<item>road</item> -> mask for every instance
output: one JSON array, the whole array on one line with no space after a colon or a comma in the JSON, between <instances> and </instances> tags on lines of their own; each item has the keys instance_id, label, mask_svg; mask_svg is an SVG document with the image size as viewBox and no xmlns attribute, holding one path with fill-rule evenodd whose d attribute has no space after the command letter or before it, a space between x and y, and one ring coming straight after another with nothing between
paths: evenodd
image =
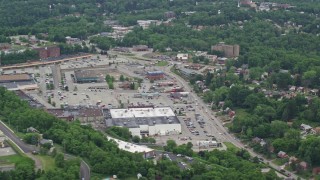
<instances>
[{"instance_id":1,"label":"road","mask_svg":"<svg viewBox=\"0 0 320 180\"><path fill-rule=\"evenodd\" d=\"M232 143L239 148L244 149L245 149L250 153L250 155L254 157L257 156L262 158L264 163L266 163L271 167L277 170L281 170L281 167L266 159L253 151L253 150L246 148L244 144L240 142L241 141L227 131L228 130L223 126L221 121L217 118L211 115L210 112L213 112L208 108L206 103L193 92L191 86L190 88L189 83L179 76L171 72L171 70L170 70L172 66L167 66L166 68L162 68L168 75L175 78L178 82L182 84L185 90L186 91L190 92L189 96L195 100L197 103L198 101L198 106L200 111L196 111L198 112L202 115L207 122L206 123L210 124L210 122L214 122L215 126L211 127L220 133L216 134L220 140L227 142L231 142ZM287 175L290 174L292 178L297 179L300 177L288 171L283 172ZM302 179L301 176L300 179Z\"/></svg>"},{"instance_id":2,"label":"road","mask_svg":"<svg viewBox=\"0 0 320 180\"><path fill-rule=\"evenodd\" d=\"M20 139L1 121L0 122L0 130L10 139L16 144L21 151L25 153L31 158L37 162L35 158L30 153L35 150L37 150L36 148L26 144ZM80 170L80 172L81 180L90 180L90 169L88 165L83 161L81 161Z\"/></svg>"},{"instance_id":3,"label":"road","mask_svg":"<svg viewBox=\"0 0 320 180\"><path fill-rule=\"evenodd\" d=\"M90 167L86 164L88 163L85 163L82 159L80 166L80 179L83 180L90 180Z\"/></svg>"},{"instance_id":4,"label":"road","mask_svg":"<svg viewBox=\"0 0 320 180\"><path fill-rule=\"evenodd\" d=\"M19 147L22 152L26 153L30 153L35 150L36 150L36 147L32 147L32 146L26 144L19 138L9 129L8 129L7 125L6 127L2 121L0 123L0 130L10 139Z\"/></svg>"},{"instance_id":5,"label":"road","mask_svg":"<svg viewBox=\"0 0 320 180\"><path fill-rule=\"evenodd\" d=\"M40 160L35 156L32 153L32 151L38 151L38 149L37 147L28 145L23 142L20 138L15 135L13 131L8 128L1 120L0 123L0 129L15 145L24 153L29 157L35 161L35 170L42 169L42 164Z\"/></svg>"}]
</instances>

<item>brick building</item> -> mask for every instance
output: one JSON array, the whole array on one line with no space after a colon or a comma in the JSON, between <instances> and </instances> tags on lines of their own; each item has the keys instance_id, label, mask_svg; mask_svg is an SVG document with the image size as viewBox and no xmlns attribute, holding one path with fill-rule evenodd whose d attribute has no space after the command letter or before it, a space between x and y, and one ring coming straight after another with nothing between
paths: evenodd
<instances>
[{"instance_id":1,"label":"brick building","mask_svg":"<svg viewBox=\"0 0 320 180\"><path fill-rule=\"evenodd\" d=\"M39 54L39 58L41 59L45 59L51 57L59 57L60 55L60 47L56 46L51 46L51 47L35 48L34 50L38 52Z\"/></svg>"},{"instance_id":2,"label":"brick building","mask_svg":"<svg viewBox=\"0 0 320 180\"><path fill-rule=\"evenodd\" d=\"M144 45L135 45L134 47L133 45L133 49L132 47L133 51L148 51L148 49L149 51L148 46Z\"/></svg>"},{"instance_id":3,"label":"brick building","mask_svg":"<svg viewBox=\"0 0 320 180\"><path fill-rule=\"evenodd\" d=\"M239 56L240 46L238 45L227 45L222 42L218 44L211 47L212 50L223 52L224 56L228 58L236 57Z\"/></svg>"},{"instance_id":4,"label":"brick building","mask_svg":"<svg viewBox=\"0 0 320 180\"><path fill-rule=\"evenodd\" d=\"M163 79L165 75L164 72L160 71L150 71L148 72L147 73L147 78L150 80L158 80Z\"/></svg>"}]
</instances>

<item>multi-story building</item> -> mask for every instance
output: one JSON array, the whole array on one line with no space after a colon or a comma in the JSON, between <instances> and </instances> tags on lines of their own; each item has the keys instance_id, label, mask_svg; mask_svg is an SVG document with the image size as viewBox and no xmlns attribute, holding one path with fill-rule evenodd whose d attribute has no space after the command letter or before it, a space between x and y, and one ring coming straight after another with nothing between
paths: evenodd
<instances>
[{"instance_id":1,"label":"multi-story building","mask_svg":"<svg viewBox=\"0 0 320 180\"><path fill-rule=\"evenodd\" d=\"M148 72L147 73L147 78L150 80L159 80L164 78L165 76L164 72L160 71L150 71Z\"/></svg>"},{"instance_id":2,"label":"multi-story building","mask_svg":"<svg viewBox=\"0 0 320 180\"><path fill-rule=\"evenodd\" d=\"M39 53L39 58L42 59L46 59L50 57L59 57L61 55L60 52L60 47L56 46L50 46L52 47L47 47L37 48L33 49Z\"/></svg>"},{"instance_id":3,"label":"multi-story building","mask_svg":"<svg viewBox=\"0 0 320 180\"><path fill-rule=\"evenodd\" d=\"M240 46L238 45L226 45L226 44L222 42L218 44L211 47L212 50L223 52L224 56L228 58L236 57L239 56L240 48Z\"/></svg>"}]
</instances>

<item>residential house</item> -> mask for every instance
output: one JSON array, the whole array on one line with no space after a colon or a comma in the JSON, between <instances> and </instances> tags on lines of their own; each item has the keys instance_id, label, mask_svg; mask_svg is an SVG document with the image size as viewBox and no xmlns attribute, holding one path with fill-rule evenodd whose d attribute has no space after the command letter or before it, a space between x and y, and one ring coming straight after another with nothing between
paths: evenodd
<instances>
[{"instance_id":1,"label":"residential house","mask_svg":"<svg viewBox=\"0 0 320 180\"><path fill-rule=\"evenodd\" d=\"M293 92L296 91L296 86L291 86L289 89L289 91Z\"/></svg>"},{"instance_id":2,"label":"residential house","mask_svg":"<svg viewBox=\"0 0 320 180\"><path fill-rule=\"evenodd\" d=\"M231 111L228 113L229 117L230 118L234 118L234 117L236 113L235 111Z\"/></svg>"},{"instance_id":3,"label":"residential house","mask_svg":"<svg viewBox=\"0 0 320 180\"><path fill-rule=\"evenodd\" d=\"M252 0L241 0L240 3L240 5L251 5L253 3Z\"/></svg>"},{"instance_id":4,"label":"residential house","mask_svg":"<svg viewBox=\"0 0 320 180\"><path fill-rule=\"evenodd\" d=\"M318 95L319 90L317 89L312 89L308 92L313 95Z\"/></svg>"},{"instance_id":5,"label":"residential house","mask_svg":"<svg viewBox=\"0 0 320 180\"><path fill-rule=\"evenodd\" d=\"M166 18L175 18L176 15L175 12L171 11L167 11L169 12L165 12L164 15Z\"/></svg>"},{"instance_id":6,"label":"residential house","mask_svg":"<svg viewBox=\"0 0 320 180\"><path fill-rule=\"evenodd\" d=\"M300 129L306 132L308 132L313 128L309 125L305 124L301 124L300 127Z\"/></svg>"},{"instance_id":7,"label":"residential house","mask_svg":"<svg viewBox=\"0 0 320 180\"><path fill-rule=\"evenodd\" d=\"M51 144L49 145L53 146L53 141L50 139L41 139L40 141L40 145Z\"/></svg>"},{"instance_id":8,"label":"residential house","mask_svg":"<svg viewBox=\"0 0 320 180\"><path fill-rule=\"evenodd\" d=\"M317 127L313 129L316 135L320 135L320 127Z\"/></svg>"},{"instance_id":9,"label":"residential house","mask_svg":"<svg viewBox=\"0 0 320 180\"><path fill-rule=\"evenodd\" d=\"M262 147L268 144L267 143L265 140L264 140L260 138L256 137L252 139L252 142L257 144L261 144L259 145L262 146Z\"/></svg>"},{"instance_id":10,"label":"residential house","mask_svg":"<svg viewBox=\"0 0 320 180\"><path fill-rule=\"evenodd\" d=\"M137 20L137 24L143 28L144 29L150 28L148 27L151 25L160 25L161 23L161 21L155 20Z\"/></svg>"},{"instance_id":11,"label":"residential house","mask_svg":"<svg viewBox=\"0 0 320 180\"><path fill-rule=\"evenodd\" d=\"M170 52L172 51L172 48L168 47L165 49L165 51Z\"/></svg>"},{"instance_id":12,"label":"residential house","mask_svg":"<svg viewBox=\"0 0 320 180\"><path fill-rule=\"evenodd\" d=\"M281 151L279 151L277 155L279 158L287 158L288 156L285 152Z\"/></svg>"},{"instance_id":13,"label":"residential house","mask_svg":"<svg viewBox=\"0 0 320 180\"><path fill-rule=\"evenodd\" d=\"M267 143L265 140L261 139L260 146L262 146L262 147L268 144Z\"/></svg>"},{"instance_id":14,"label":"residential house","mask_svg":"<svg viewBox=\"0 0 320 180\"><path fill-rule=\"evenodd\" d=\"M306 162L304 161L303 161L299 163L299 167L303 170L307 170L308 167Z\"/></svg>"},{"instance_id":15,"label":"residential house","mask_svg":"<svg viewBox=\"0 0 320 180\"><path fill-rule=\"evenodd\" d=\"M228 59L229 58L222 57L221 57L217 58L217 60L218 64L222 65L226 65L225 64Z\"/></svg>"},{"instance_id":16,"label":"residential house","mask_svg":"<svg viewBox=\"0 0 320 180\"><path fill-rule=\"evenodd\" d=\"M66 43L69 44L77 44L81 43L81 40L78 38L73 38L69 36L67 36L66 39Z\"/></svg>"},{"instance_id":17,"label":"residential house","mask_svg":"<svg viewBox=\"0 0 320 180\"><path fill-rule=\"evenodd\" d=\"M28 133L29 132L30 134L30 132L33 133L38 133L40 132L36 129L32 127L30 127L26 129Z\"/></svg>"},{"instance_id":18,"label":"residential house","mask_svg":"<svg viewBox=\"0 0 320 180\"><path fill-rule=\"evenodd\" d=\"M262 11L270 11L270 8L268 3L261 3L259 7L259 10Z\"/></svg>"},{"instance_id":19,"label":"residential house","mask_svg":"<svg viewBox=\"0 0 320 180\"><path fill-rule=\"evenodd\" d=\"M218 107L223 107L225 103L224 101L220 101L218 104Z\"/></svg>"},{"instance_id":20,"label":"residential house","mask_svg":"<svg viewBox=\"0 0 320 180\"><path fill-rule=\"evenodd\" d=\"M256 137L252 139L252 142L255 143L260 143L261 142L261 138L257 137Z\"/></svg>"},{"instance_id":21,"label":"residential house","mask_svg":"<svg viewBox=\"0 0 320 180\"><path fill-rule=\"evenodd\" d=\"M313 175L317 175L320 174L320 167L315 167L315 169L314 167L312 171Z\"/></svg>"},{"instance_id":22,"label":"residential house","mask_svg":"<svg viewBox=\"0 0 320 180\"><path fill-rule=\"evenodd\" d=\"M291 156L289 159L289 164L292 163L296 163L298 160L299 159L294 156Z\"/></svg>"},{"instance_id":23,"label":"residential house","mask_svg":"<svg viewBox=\"0 0 320 180\"><path fill-rule=\"evenodd\" d=\"M192 64L189 66L187 66L191 69L196 70L200 70L203 66L199 64Z\"/></svg>"}]
</instances>

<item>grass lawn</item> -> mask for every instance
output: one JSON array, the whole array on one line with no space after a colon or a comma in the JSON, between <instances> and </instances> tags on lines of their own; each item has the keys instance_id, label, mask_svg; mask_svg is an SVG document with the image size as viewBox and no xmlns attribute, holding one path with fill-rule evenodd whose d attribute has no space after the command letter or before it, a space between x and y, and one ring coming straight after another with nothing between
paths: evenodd
<instances>
[{"instance_id":1,"label":"grass lawn","mask_svg":"<svg viewBox=\"0 0 320 180\"><path fill-rule=\"evenodd\" d=\"M284 163L288 162L288 158L280 159L281 158L276 158L276 159L272 161L274 163L280 166L286 164Z\"/></svg>"},{"instance_id":2,"label":"grass lawn","mask_svg":"<svg viewBox=\"0 0 320 180\"><path fill-rule=\"evenodd\" d=\"M160 61L155 65L158 66L167 66L169 63L166 61Z\"/></svg>"},{"instance_id":3,"label":"grass lawn","mask_svg":"<svg viewBox=\"0 0 320 180\"><path fill-rule=\"evenodd\" d=\"M230 142L223 142L227 148L227 150L229 150L235 152L239 151L240 149Z\"/></svg>"},{"instance_id":4,"label":"grass lawn","mask_svg":"<svg viewBox=\"0 0 320 180\"><path fill-rule=\"evenodd\" d=\"M44 170L46 171L52 169L56 168L55 167L55 162L54 160L51 156L39 155L35 157L38 157L36 158L40 159L41 162Z\"/></svg>"},{"instance_id":5,"label":"grass lawn","mask_svg":"<svg viewBox=\"0 0 320 180\"><path fill-rule=\"evenodd\" d=\"M149 147L156 150L163 151L164 151L163 146L155 145L148 145L148 147Z\"/></svg>"},{"instance_id":6,"label":"grass lawn","mask_svg":"<svg viewBox=\"0 0 320 180\"><path fill-rule=\"evenodd\" d=\"M1 165L14 164L25 161L29 161L31 160L30 158L21 156L17 154L13 155L5 156L1 156L0 159L0 163Z\"/></svg>"}]
</instances>

